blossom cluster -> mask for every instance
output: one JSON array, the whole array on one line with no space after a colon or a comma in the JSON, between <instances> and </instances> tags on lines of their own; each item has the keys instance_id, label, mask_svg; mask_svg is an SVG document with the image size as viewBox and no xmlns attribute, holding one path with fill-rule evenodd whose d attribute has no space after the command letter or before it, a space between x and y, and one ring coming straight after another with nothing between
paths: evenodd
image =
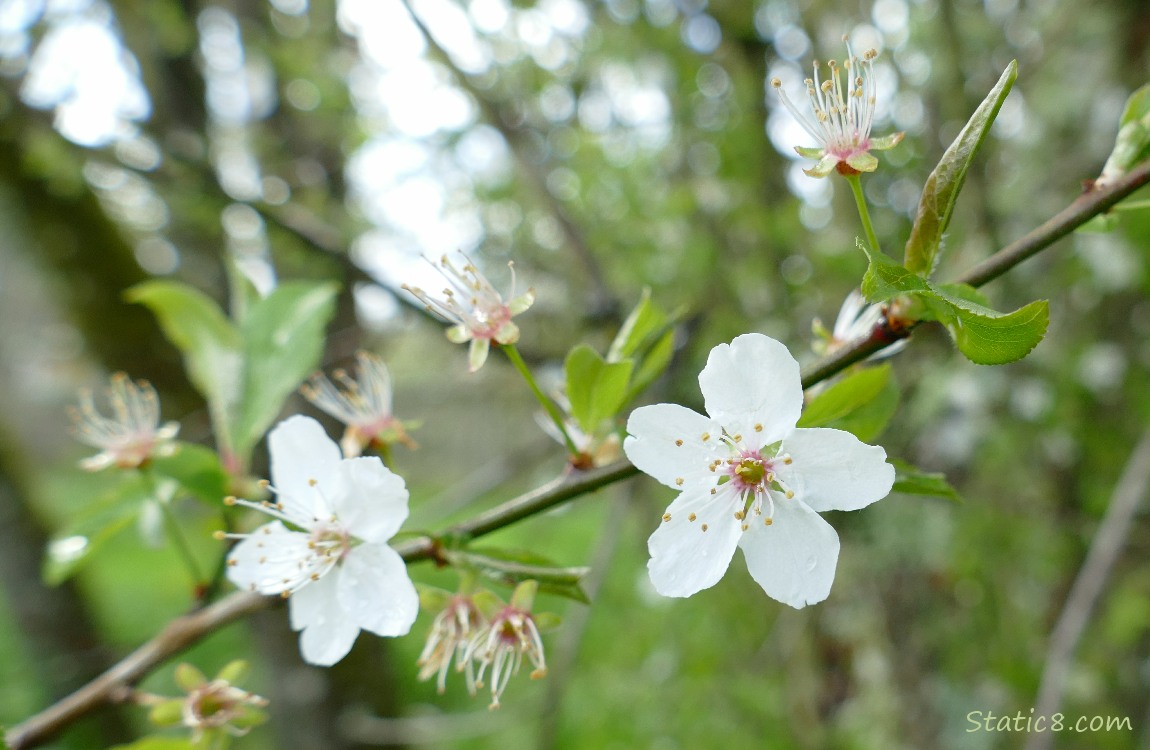
<instances>
[{"instance_id":1,"label":"blossom cluster","mask_svg":"<svg viewBox=\"0 0 1150 750\"><path fill-rule=\"evenodd\" d=\"M419 658L419 679L424 680L436 675L438 693L445 692L447 675L453 662L456 671L464 674L468 691L472 695L485 686L485 678L490 668L491 709L499 708L502 694L513 675L518 672L525 657L533 664L531 679L540 679L546 675L547 670L538 617L530 611L538 583L528 580L518 585L509 604L504 605L486 591L473 596L461 593L451 596L434 620L424 648Z\"/></svg>"}]
</instances>

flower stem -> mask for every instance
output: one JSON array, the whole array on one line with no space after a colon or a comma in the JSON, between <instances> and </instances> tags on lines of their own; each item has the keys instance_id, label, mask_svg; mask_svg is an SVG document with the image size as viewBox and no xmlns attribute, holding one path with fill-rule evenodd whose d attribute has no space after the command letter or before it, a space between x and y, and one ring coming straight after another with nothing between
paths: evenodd
<instances>
[{"instance_id":1,"label":"flower stem","mask_svg":"<svg viewBox=\"0 0 1150 750\"><path fill-rule=\"evenodd\" d=\"M518 372L522 375L537 399L545 409L562 436L565 444L571 456L576 457L580 455L580 451L568 433L561 413L552 400L545 395L539 387L533 375L514 344L502 344L500 346Z\"/></svg>"},{"instance_id":2,"label":"flower stem","mask_svg":"<svg viewBox=\"0 0 1150 750\"><path fill-rule=\"evenodd\" d=\"M851 187L859 214L862 222L867 241L873 251L878 252L882 252L871 222L867 205L861 184L861 179L859 174L846 175L846 178Z\"/></svg>"},{"instance_id":3,"label":"flower stem","mask_svg":"<svg viewBox=\"0 0 1150 750\"><path fill-rule=\"evenodd\" d=\"M164 522L165 528L169 537L192 577L194 585L198 587L206 581L200 571L199 566L173 512L169 503L157 498L156 501L160 507Z\"/></svg>"}]
</instances>

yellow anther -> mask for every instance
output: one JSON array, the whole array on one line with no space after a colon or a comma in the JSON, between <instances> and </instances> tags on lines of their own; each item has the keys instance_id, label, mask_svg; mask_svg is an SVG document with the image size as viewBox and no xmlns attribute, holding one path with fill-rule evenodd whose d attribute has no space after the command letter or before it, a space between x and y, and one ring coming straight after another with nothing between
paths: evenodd
<instances>
[{"instance_id":1,"label":"yellow anther","mask_svg":"<svg viewBox=\"0 0 1150 750\"><path fill-rule=\"evenodd\" d=\"M675 481L676 486L682 486L684 483L685 479L681 477L677 477Z\"/></svg>"},{"instance_id":2,"label":"yellow anther","mask_svg":"<svg viewBox=\"0 0 1150 750\"><path fill-rule=\"evenodd\" d=\"M308 481L309 486L314 487L317 485L317 480L313 478L309 478Z\"/></svg>"},{"instance_id":3,"label":"yellow anther","mask_svg":"<svg viewBox=\"0 0 1150 750\"><path fill-rule=\"evenodd\" d=\"M769 517L768 517L764 519L764 522L765 526L769 526L773 525L773 519Z\"/></svg>"},{"instance_id":4,"label":"yellow anther","mask_svg":"<svg viewBox=\"0 0 1150 750\"><path fill-rule=\"evenodd\" d=\"M717 494L717 488L713 488L710 490L710 494L713 495Z\"/></svg>"},{"instance_id":5,"label":"yellow anther","mask_svg":"<svg viewBox=\"0 0 1150 750\"><path fill-rule=\"evenodd\" d=\"M693 522L695 521L697 517L695 513L693 512L689 514L688 519L689 521Z\"/></svg>"},{"instance_id":6,"label":"yellow anther","mask_svg":"<svg viewBox=\"0 0 1150 750\"><path fill-rule=\"evenodd\" d=\"M228 567L229 566L234 566L238 565L238 560L235 558L229 558L227 562Z\"/></svg>"},{"instance_id":7,"label":"yellow anther","mask_svg":"<svg viewBox=\"0 0 1150 750\"><path fill-rule=\"evenodd\" d=\"M259 561L258 559L259 564L263 564L267 562L267 557L265 556L260 556Z\"/></svg>"},{"instance_id":8,"label":"yellow anther","mask_svg":"<svg viewBox=\"0 0 1150 750\"><path fill-rule=\"evenodd\" d=\"M738 520L744 520L742 519L746 516L745 515L743 511L737 511L734 513L734 517Z\"/></svg>"},{"instance_id":9,"label":"yellow anther","mask_svg":"<svg viewBox=\"0 0 1150 750\"><path fill-rule=\"evenodd\" d=\"M785 494L786 498L789 499L793 499L795 493L791 490L787 490Z\"/></svg>"},{"instance_id":10,"label":"yellow anther","mask_svg":"<svg viewBox=\"0 0 1150 750\"><path fill-rule=\"evenodd\" d=\"M280 593L281 598L285 599L285 600L289 598L290 596L290 592L286 590ZM284 582L287 583L287 581Z\"/></svg>"},{"instance_id":11,"label":"yellow anther","mask_svg":"<svg viewBox=\"0 0 1150 750\"><path fill-rule=\"evenodd\" d=\"M681 439L676 439L675 441L675 445L679 447L683 446L684 441Z\"/></svg>"},{"instance_id":12,"label":"yellow anther","mask_svg":"<svg viewBox=\"0 0 1150 750\"><path fill-rule=\"evenodd\" d=\"M760 423L755 423L754 428L755 432L762 432L764 426Z\"/></svg>"},{"instance_id":13,"label":"yellow anther","mask_svg":"<svg viewBox=\"0 0 1150 750\"><path fill-rule=\"evenodd\" d=\"M213 532L213 538L217 540L217 541L221 541L226 540L227 536L226 532L220 530L216 530L218 531Z\"/></svg>"},{"instance_id":14,"label":"yellow anther","mask_svg":"<svg viewBox=\"0 0 1150 750\"><path fill-rule=\"evenodd\" d=\"M741 528L744 532L748 530L749 529L749 525L744 523Z\"/></svg>"},{"instance_id":15,"label":"yellow anther","mask_svg":"<svg viewBox=\"0 0 1150 750\"><path fill-rule=\"evenodd\" d=\"M708 525L704 523L704 524L701 525L701 529L704 533L705 532L708 530Z\"/></svg>"},{"instance_id":16,"label":"yellow anther","mask_svg":"<svg viewBox=\"0 0 1150 750\"><path fill-rule=\"evenodd\" d=\"M670 513L665 513L662 517L663 521L665 522L669 522L672 518Z\"/></svg>"},{"instance_id":17,"label":"yellow anther","mask_svg":"<svg viewBox=\"0 0 1150 750\"><path fill-rule=\"evenodd\" d=\"M260 479L257 484L263 489L266 489L270 487L270 481L266 479Z\"/></svg>"},{"instance_id":18,"label":"yellow anther","mask_svg":"<svg viewBox=\"0 0 1150 750\"><path fill-rule=\"evenodd\" d=\"M224 498L224 503L229 506L234 506L237 502L237 498L234 496L228 496Z\"/></svg>"},{"instance_id":19,"label":"yellow anther","mask_svg":"<svg viewBox=\"0 0 1150 750\"><path fill-rule=\"evenodd\" d=\"M709 432L704 432L701 437L702 441L706 442L707 441L711 438L711 436Z\"/></svg>"},{"instance_id":20,"label":"yellow anther","mask_svg":"<svg viewBox=\"0 0 1150 750\"><path fill-rule=\"evenodd\" d=\"M780 88L782 84L781 80L777 77L771 78L771 86L775 88Z\"/></svg>"},{"instance_id":21,"label":"yellow anther","mask_svg":"<svg viewBox=\"0 0 1150 750\"><path fill-rule=\"evenodd\" d=\"M733 438L734 442L738 443L742 441L742 435L740 434L736 434Z\"/></svg>"},{"instance_id":22,"label":"yellow anther","mask_svg":"<svg viewBox=\"0 0 1150 750\"><path fill-rule=\"evenodd\" d=\"M310 576L310 580L314 581L318 581L320 577L318 573L312 573Z\"/></svg>"}]
</instances>

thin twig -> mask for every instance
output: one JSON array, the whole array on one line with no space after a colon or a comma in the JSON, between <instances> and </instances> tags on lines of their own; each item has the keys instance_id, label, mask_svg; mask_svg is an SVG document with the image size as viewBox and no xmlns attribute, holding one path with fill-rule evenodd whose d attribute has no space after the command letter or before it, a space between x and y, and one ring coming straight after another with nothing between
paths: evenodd
<instances>
[{"instance_id":1,"label":"thin twig","mask_svg":"<svg viewBox=\"0 0 1150 750\"><path fill-rule=\"evenodd\" d=\"M1107 509L1052 632L1035 708L1035 715L1049 717L1059 710L1066 679L1070 670L1077 645L1090 619L1095 606L1129 535L1138 506L1150 486L1150 426L1148 426L1127 461ZM1052 746L1054 732L1037 732L1029 735L1025 750L1046 750Z\"/></svg>"},{"instance_id":2,"label":"thin twig","mask_svg":"<svg viewBox=\"0 0 1150 750\"><path fill-rule=\"evenodd\" d=\"M1015 266L1069 234L1095 216L1104 213L1133 192L1150 182L1150 160L1147 160L1104 188L1088 190L1076 198L1070 205L1023 237L997 252L959 277L956 281L978 287L1000 276Z\"/></svg>"}]
</instances>

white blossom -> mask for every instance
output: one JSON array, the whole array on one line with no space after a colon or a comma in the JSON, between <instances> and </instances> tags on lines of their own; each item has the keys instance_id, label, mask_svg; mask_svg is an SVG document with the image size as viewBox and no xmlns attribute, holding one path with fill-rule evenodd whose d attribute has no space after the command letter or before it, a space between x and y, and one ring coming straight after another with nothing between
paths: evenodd
<instances>
[{"instance_id":1,"label":"white blossom","mask_svg":"<svg viewBox=\"0 0 1150 750\"><path fill-rule=\"evenodd\" d=\"M241 539L228 557L228 578L238 586L263 594L288 596L292 629L301 631L301 651L306 662L326 666L336 663L348 653L361 629L383 636L406 635L418 614L418 597L401 556L387 544L408 516L408 493L403 479L389 471L377 457L345 459L316 420L296 415L279 424L268 436L275 502L255 503L230 497L228 502L255 508L277 519L248 534L220 535Z\"/></svg>"},{"instance_id":2,"label":"white blossom","mask_svg":"<svg viewBox=\"0 0 1150 750\"><path fill-rule=\"evenodd\" d=\"M814 60L812 77L804 80L814 118L813 122L800 111L783 90L781 80L775 77L771 82L785 107L808 134L818 142L819 147L796 147L796 151L804 157L818 159L817 165L803 172L813 177L823 177L836 170L843 174L875 171L879 160L869 151L890 149L902 140L904 133L900 132L879 138L870 137L877 98L872 65L878 54L874 49L866 50L861 59L854 56L848 39L844 37L848 55L841 66L834 60L828 61L829 76L820 81L819 62Z\"/></svg>"},{"instance_id":3,"label":"white blossom","mask_svg":"<svg viewBox=\"0 0 1150 750\"><path fill-rule=\"evenodd\" d=\"M817 514L829 510L856 510L887 496L894 482L894 470L881 447L866 445L848 432L824 428L796 428L804 400L797 363L782 343L754 332L713 348L699 379L707 416L671 403L637 408L629 418L624 450L633 464L665 485L681 491L648 541L650 578L659 594L684 598L715 584L725 573L737 547L742 549L751 574L769 596L797 608L826 599L833 581L839 549L837 532Z\"/></svg>"},{"instance_id":4,"label":"white blossom","mask_svg":"<svg viewBox=\"0 0 1150 750\"><path fill-rule=\"evenodd\" d=\"M414 449L417 444L408 436L404 423L394 416L392 409L392 388L390 375L383 361L371 353L361 351L356 354L358 370L354 380L342 369L334 370L331 380L321 373L314 375L301 389L302 394L315 406L344 424L346 429L340 443L344 456L351 458L361 455L364 449L372 445L386 445L397 442Z\"/></svg>"},{"instance_id":5,"label":"white blossom","mask_svg":"<svg viewBox=\"0 0 1150 750\"><path fill-rule=\"evenodd\" d=\"M80 462L80 467L91 472L114 466L120 468L137 468L154 456L170 454L174 449L173 440L179 429L178 423L170 422L160 425L160 408L155 389L145 380L133 382L125 373L119 372L111 376L111 385L105 393L113 414L109 418L96 410L91 390L82 390L80 396L80 409L71 409L71 416L75 424L72 434L81 442L99 448L101 452Z\"/></svg>"},{"instance_id":6,"label":"white blossom","mask_svg":"<svg viewBox=\"0 0 1150 750\"><path fill-rule=\"evenodd\" d=\"M521 295L515 296L514 269L512 265L512 287L509 301L505 301L501 295L469 259L464 256L465 263L459 268L444 255L436 266L449 284L442 292L443 299L433 297L420 288L407 285L402 287L426 305L427 309L454 324L447 332L448 339L456 343L470 342L469 368L472 373L476 371L485 363L492 341L498 344L513 344L519 340L519 330L512 317L526 311L534 303L534 292L530 289Z\"/></svg>"}]
</instances>

